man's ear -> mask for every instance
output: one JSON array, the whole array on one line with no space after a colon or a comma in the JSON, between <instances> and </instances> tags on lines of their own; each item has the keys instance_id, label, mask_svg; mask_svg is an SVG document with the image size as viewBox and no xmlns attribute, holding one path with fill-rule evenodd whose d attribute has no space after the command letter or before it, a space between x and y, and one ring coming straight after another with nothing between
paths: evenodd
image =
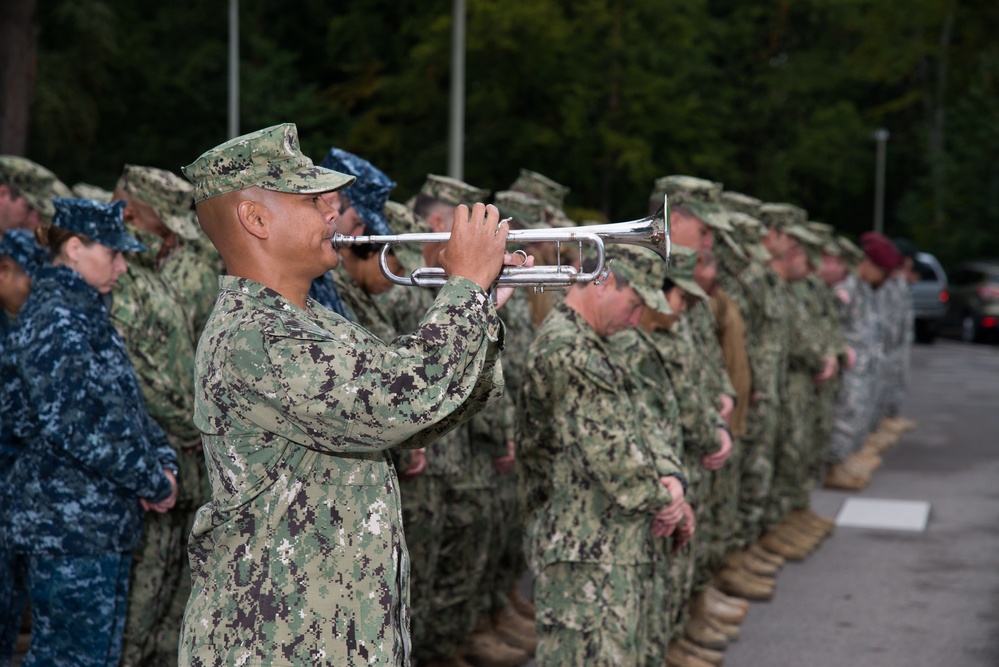
<instances>
[{"instance_id":1,"label":"man's ear","mask_svg":"<svg viewBox=\"0 0 999 667\"><path fill-rule=\"evenodd\" d=\"M260 202L252 200L241 200L237 206L237 216L240 223L244 229L251 235L259 239L265 239L269 238L269 224L268 212L265 206Z\"/></svg>"}]
</instances>

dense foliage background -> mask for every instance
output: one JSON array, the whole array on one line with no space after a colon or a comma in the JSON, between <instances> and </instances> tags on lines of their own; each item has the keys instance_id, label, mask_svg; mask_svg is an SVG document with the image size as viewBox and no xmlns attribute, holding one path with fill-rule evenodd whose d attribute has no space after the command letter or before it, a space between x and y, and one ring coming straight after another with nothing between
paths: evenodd
<instances>
[{"instance_id":1,"label":"dense foliage background","mask_svg":"<svg viewBox=\"0 0 999 667\"><path fill-rule=\"evenodd\" d=\"M999 24L999 4L993 0L685 0L469 0L465 180L494 190L505 188L525 166L573 187L569 206L599 210L613 221L643 216L652 181L663 174L685 173L723 181L727 189L804 206L814 218L856 233L872 225L876 127L889 128L886 232L910 237L948 262L970 255L999 255ZM195 0L137 3L131 0L37 0L37 67L27 155L53 169L68 183L84 180L110 188L126 161L175 169L226 138L227 2ZM284 121L297 122L305 151L317 160L334 144L368 157L400 183L394 199L406 199L429 173L446 171L451 0L366 0L359 2L241 0L242 131Z\"/></svg>"}]
</instances>

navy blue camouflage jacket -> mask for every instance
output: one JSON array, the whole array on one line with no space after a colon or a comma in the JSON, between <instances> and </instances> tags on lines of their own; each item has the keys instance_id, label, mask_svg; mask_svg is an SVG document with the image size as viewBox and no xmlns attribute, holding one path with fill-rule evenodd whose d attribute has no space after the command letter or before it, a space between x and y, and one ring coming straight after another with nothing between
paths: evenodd
<instances>
[{"instance_id":1,"label":"navy blue camouflage jacket","mask_svg":"<svg viewBox=\"0 0 999 667\"><path fill-rule=\"evenodd\" d=\"M162 468L177 463L163 430L149 417L134 370L97 291L67 266L44 267L35 274L31 294L20 312L18 326L8 339L4 356L3 420L13 428L3 430L13 439L14 463L0 496L0 521L8 546L21 553L86 554L130 551L139 544L144 514L138 499L163 500L171 494L171 485Z\"/></svg>"}]
</instances>

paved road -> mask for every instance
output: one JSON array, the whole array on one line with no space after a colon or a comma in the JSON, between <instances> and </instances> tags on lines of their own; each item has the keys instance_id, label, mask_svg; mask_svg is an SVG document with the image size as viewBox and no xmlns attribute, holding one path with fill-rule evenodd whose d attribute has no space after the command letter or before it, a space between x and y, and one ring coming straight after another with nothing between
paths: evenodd
<instances>
[{"instance_id":1,"label":"paved road","mask_svg":"<svg viewBox=\"0 0 999 667\"><path fill-rule=\"evenodd\" d=\"M804 563L787 565L779 576L776 596L771 602L754 604L743 627L742 637L726 651L726 667L790 666L829 667L857 666L862 667L997 667L999 661L999 393L999 348L940 341L934 346L915 346L910 391L902 413L920 422L889 454L868 488L859 493L816 491L812 507L832 517L848 497L929 501L932 507L926 532L908 533L842 527Z\"/></svg>"}]
</instances>

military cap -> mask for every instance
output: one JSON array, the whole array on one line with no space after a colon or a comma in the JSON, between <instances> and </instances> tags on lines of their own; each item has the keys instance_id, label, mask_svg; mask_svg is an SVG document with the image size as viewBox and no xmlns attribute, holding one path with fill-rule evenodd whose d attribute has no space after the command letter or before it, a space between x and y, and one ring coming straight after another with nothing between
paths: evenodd
<instances>
[{"instance_id":1,"label":"military cap","mask_svg":"<svg viewBox=\"0 0 999 667\"><path fill-rule=\"evenodd\" d=\"M804 246L808 246L817 247L821 245L822 241L820 238L807 229L805 225L796 223L787 226L784 230L787 234L795 238Z\"/></svg>"},{"instance_id":2,"label":"military cap","mask_svg":"<svg viewBox=\"0 0 999 667\"><path fill-rule=\"evenodd\" d=\"M535 196L554 208L561 210L564 205L564 200L571 190L566 186L562 185L539 173L521 168L519 176L509 189Z\"/></svg>"},{"instance_id":3,"label":"military cap","mask_svg":"<svg viewBox=\"0 0 999 667\"><path fill-rule=\"evenodd\" d=\"M719 204L722 191L722 184L704 179L681 175L673 175L660 178L656 180L651 200L655 200L657 208L664 195L668 195L670 206L674 207L683 206L692 211L696 217L713 229L728 231L732 230L724 208Z\"/></svg>"},{"instance_id":4,"label":"military cap","mask_svg":"<svg viewBox=\"0 0 999 667\"><path fill-rule=\"evenodd\" d=\"M911 258L915 258L915 256L918 251L917 247L910 241L904 238L894 238L893 242L898 250L904 257Z\"/></svg>"},{"instance_id":5,"label":"military cap","mask_svg":"<svg viewBox=\"0 0 999 667\"><path fill-rule=\"evenodd\" d=\"M766 231L761 222L753 216L737 211L730 211L728 215L734 230L733 237L746 251L754 259L761 262L769 262L773 257L759 241Z\"/></svg>"},{"instance_id":6,"label":"military cap","mask_svg":"<svg viewBox=\"0 0 999 667\"><path fill-rule=\"evenodd\" d=\"M343 188L354 182L354 177L317 166L301 152L296 126L291 123L284 123L246 134L228 141L202 154L195 162L182 168L183 173L194 186L195 202L254 186L273 191L296 194L318 194Z\"/></svg>"},{"instance_id":7,"label":"military cap","mask_svg":"<svg viewBox=\"0 0 999 667\"><path fill-rule=\"evenodd\" d=\"M759 217L759 211L762 201L753 197L738 192L726 191L720 195L720 203L731 211L739 212L750 216Z\"/></svg>"},{"instance_id":8,"label":"military cap","mask_svg":"<svg viewBox=\"0 0 999 667\"><path fill-rule=\"evenodd\" d=\"M56 177L52 185L52 197L74 198L75 196L71 189L59 179Z\"/></svg>"},{"instance_id":9,"label":"military cap","mask_svg":"<svg viewBox=\"0 0 999 667\"><path fill-rule=\"evenodd\" d=\"M184 239L191 241L198 239L200 234L192 215L191 209L193 190L192 186L179 176L169 171L151 167L126 164L114 189L123 191L149 205L168 229Z\"/></svg>"},{"instance_id":10,"label":"military cap","mask_svg":"<svg viewBox=\"0 0 999 667\"><path fill-rule=\"evenodd\" d=\"M401 203L390 200L385 203L383 213L391 229L400 234L417 233L431 233L432 230L427 223L417 217L410 208ZM422 244L416 244L406 243L393 246L393 252L402 265L411 271L423 266L422 251Z\"/></svg>"},{"instance_id":11,"label":"military cap","mask_svg":"<svg viewBox=\"0 0 999 667\"><path fill-rule=\"evenodd\" d=\"M900 266L903 262L903 257L889 238L877 232L870 231L864 233L861 237L861 246L868 259L880 268L890 271Z\"/></svg>"},{"instance_id":12,"label":"military cap","mask_svg":"<svg viewBox=\"0 0 999 667\"><path fill-rule=\"evenodd\" d=\"M525 228L536 229L542 229L547 228L544 202L536 197L525 193L509 190L497 192L493 201L503 218L511 217Z\"/></svg>"},{"instance_id":13,"label":"military cap","mask_svg":"<svg viewBox=\"0 0 999 667\"><path fill-rule=\"evenodd\" d=\"M628 280L629 284L642 299L646 306L663 314L671 314L672 311L662 290L663 281L666 275L666 264L657 254L642 248L625 245L615 245L607 250L606 255L612 273Z\"/></svg>"},{"instance_id":14,"label":"military cap","mask_svg":"<svg viewBox=\"0 0 999 667\"><path fill-rule=\"evenodd\" d=\"M52 224L57 227L87 236L95 241L115 250L126 252L144 252L147 248L127 232L123 219L124 201L120 200L109 203L97 202L92 200L71 198L54 198L55 213Z\"/></svg>"},{"instance_id":15,"label":"military cap","mask_svg":"<svg viewBox=\"0 0 999 667\"><path fill-rule=\"evenodd\" d=\"M768 203L761 205L758 217L763 225L768 228L776 228L783 231L791 225L796 224L803 225L807 220L807 212L803 209L792 204L784 203Z\"/></svg>"},{"instance_id":16,"label":"military cap","mask_svg":"<svg viewBox=\"0 0 999 667\"><path fill-rule=\"evenodd\" d=\"M823 242L832 238L835 232L835 228L832 225L815 221L810 221L805 224L805 226L808 230L820 238Z\"/></svg>"},{"instance_id":17,"label":"military cap","mask_svg":"<svg viewBox=\"0 0 999 667\"><path fill-rule=\"evenodd\" d=\"M465 205L471 208L476 202L485 202L491 194L489 190L477 188L457 179L439 175L429 174L425 182L421 188L420 193L442 203L453 206Z\"/></svg>"},{"instance_id":18,"label":"military cap","mask_svg":"<svg viewBox=\"0 0 999 667\"><path fill-rule=\"evenodd\" d=\"M15 229L7 232L0 240L0 256L7 256L19 265L28 275L33 277L35 270L47 262L47 252L38 244L32 231L20 229Z\"/></svg>"},{"instance_id":19,"label":"military cap","mask_svg":"<svg viewBox=\"0 0 999 667\"><path fill-rule=\"evenodd\" d=\"M853 263L859 263L865 256L864 251L849 239L844 236L840 235L835 238L836 240L842 250L842 257Z\"/></svg>"},{"instance_id":20,"label":"military cap","mask_svg":"<svg viewBox=\"0 0 999 667\"><path fill-rule=\"evenodd\" d=\"M75 184L71 187L72 197L86 199L108 203L113 200L113 193L97 186L84 182L80 182Z\"/></svg>"},{"instance_id":21,"label":"military cap","mask_svg":"<svg viewBox=\"0 0 999 667\"><path fill-rule=\"evenodd\" d=\"M671 249L669 266L666 275L685 292L700 299L707 300L709 297L697 283L695 279L695 271L699 256L698 252L685 246L674 245Z\"/></svg>"},{"instance_id":22,"label":"military cap","mask_svg":"<svg viewBox=\"0 0 999 667\"><path fill-rule=\"evenodd\" d=\"M22 157L10 155L0 155L0 185L7 185L15 190L26 199L29 205L46 221L50 221L55 212L52 201L55 195L54 188L58 179L53 172L32 161Z\"/></svg>"},{"instance_id":23,"label":"military cap","mask_svg":"<svg viewBox=\"0 0 999 667\"><path fill-rule=\"evenodd\" d=\"M398 185L384 173L369 162L358 156L333 146L320 163L321 167L354 176L357 180L341 192L349 197L351 204L372 234L379 235L388 235L392 233L383 211L391 191Z\"/></svg>"}]
</instances>

